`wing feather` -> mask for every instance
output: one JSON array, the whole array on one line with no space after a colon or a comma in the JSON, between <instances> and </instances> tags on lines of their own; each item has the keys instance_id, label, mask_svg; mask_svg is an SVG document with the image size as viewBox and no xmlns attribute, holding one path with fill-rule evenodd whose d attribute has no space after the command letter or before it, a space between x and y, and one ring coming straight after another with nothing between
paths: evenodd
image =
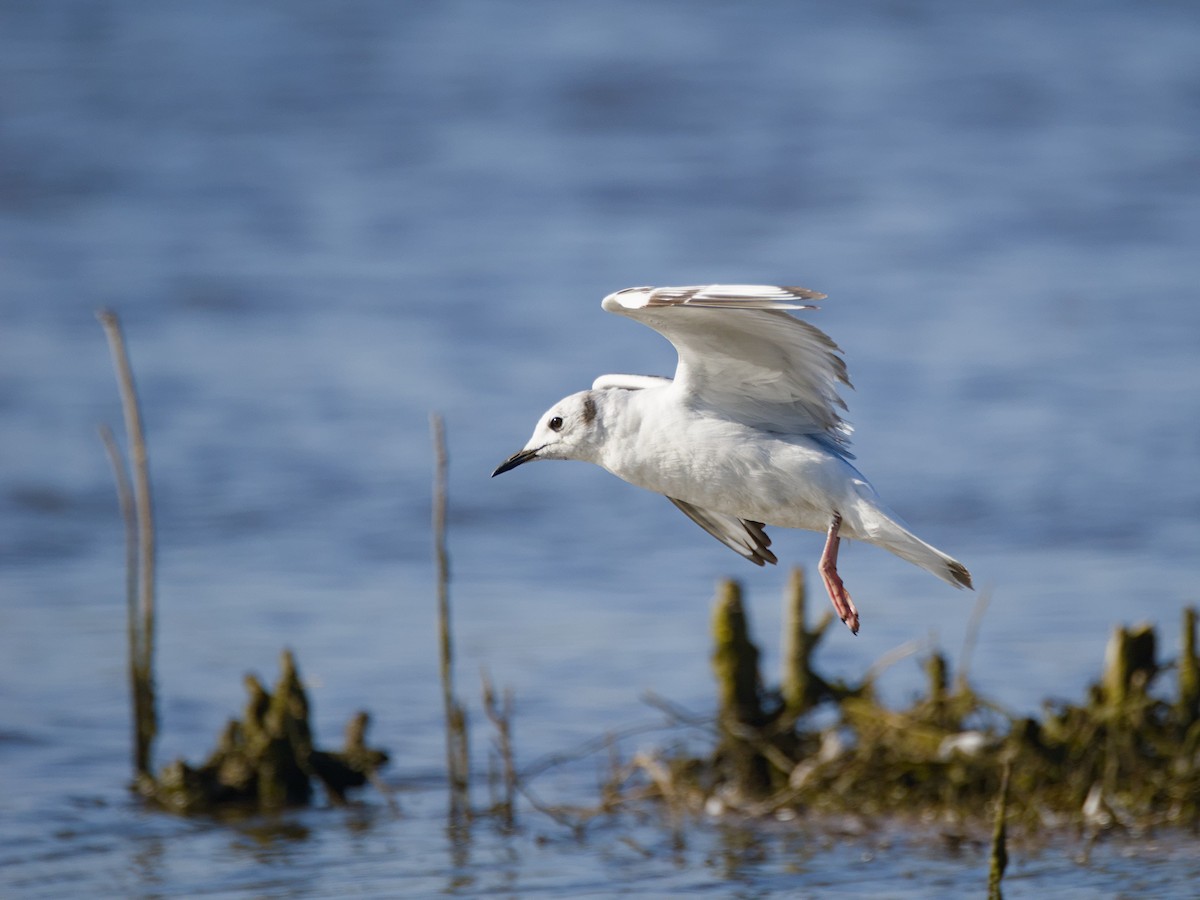
<instances>
[{"instance_id":1,"label":"wing feather","mask_svg":"<svg viewBox=\"0 0 1200 900\"><path fill-rule=\"evenodd\" d=\"M760 567L766 563L777 564L777 557L768 548L772 542L765 532L763 524L738 518L736 516L710 511L676 499L668 497L672 503L694 522L719 541Z\"/></svg>"},{"instance_id":2,"label":"wing feather","mask_svg":"<svg viewBox=\"0 0 1200 900\"><path fill-rule=\"evenodd\" d=\"M822 435L845 454L851 429L840 414L846 407L838 392L839 386L851 387L841 350L821 329L788 314L787 310L816 309L811 301L825 298L823 294L796 286L734 285L711 285L685 287L631 288L608 295L601 304L605 310L628 316L658 331L674 345L680 357L673 384L698 406L747 424L788 433Z\"/></svg>"}]
</instances>

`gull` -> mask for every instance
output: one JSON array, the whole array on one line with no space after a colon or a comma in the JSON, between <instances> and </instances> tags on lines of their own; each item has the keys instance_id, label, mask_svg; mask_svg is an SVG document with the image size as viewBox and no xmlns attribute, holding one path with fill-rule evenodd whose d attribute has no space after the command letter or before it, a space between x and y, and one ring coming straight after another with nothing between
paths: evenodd
<instances>
[{"instance_id":1,"label":"gull","mask_svg":"<svg viewBox=\"0 0 1200 900\"><path fill-rule=\"evenodd\" d=\"M768 525L825 532L826 538L818 569L839 618L857 635L860 616L837 570L839 542L843 537L876 545L928 571L957 588L972 588L970 573L962 564L914 535L883 503L869 481L854 466L839 385L851 387L841 350L821 329L789 314L789 310L814 310L825 295L800 286L718 285L628 288L606 296L601 308L645 324L670 341L679 355L674 377L620 374L601 375L589 389L564 397L541 417L527 445L495 468L493 477L536 459L574 459L596 464L627 482L662 495L713 537L756 565L778 562L764 528Z\"/></svg>"}]
</instances>

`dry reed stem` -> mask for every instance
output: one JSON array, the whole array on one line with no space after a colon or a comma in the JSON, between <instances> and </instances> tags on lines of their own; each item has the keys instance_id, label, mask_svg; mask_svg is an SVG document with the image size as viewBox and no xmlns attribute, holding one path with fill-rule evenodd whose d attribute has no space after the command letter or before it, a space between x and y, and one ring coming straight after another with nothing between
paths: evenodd
<instances>
[{"instance_id":1,"label":"dry reed stem","mask_svg":"<svg viewBox=\"0 0 1200 900\"><path fill-rule=\"evenodd\" d=\"M466 711L455 697L453 683L453 651L449 589L449 562L446 543L447 475L448 461L443 420L437 413L430 413L430 424L434 455L434 470L432 508L432 524L437 595L440 675L446 723L446 756L450 798L450 817L453 823L470 818L469 779L470 769Z\"/></svg>"},{"instance_id":2,"label":"dry reed stem","mask_svg":"<svg viewBox=\"0 0 1200 900\"><path fill-rule=\"evenodd\" d=\"M495 747L500 760L503 791L503 798L497 807L503 827L509 831L515 827L515 801L518 783L512 739L513 696L511 689L505 689L499 700L488 675L484 670L481 674L483 702L485 713L496 729Z\"/></svg>"},{"instance_id":3,"label":"dry reed stem","mask_svg":"<svg viewBox=\"0 0 1200 900\"><path fill-rule=\"evenodd\" d=\"M131 631L136 631L135 650L137 675L134 681L135 732L135 770L138 775L150 776L152 763L152 747L158 728L153 670L155 635L155 587L156 555L155 532L147 450L139 401L119 319L116 313L106 309L96 313L109 344L118 383L132 462L133 478L132 492L137 534L137 589L140 620ZM122 475L117 475L119 495Z\"/></svg>"},{"instance_id":4,"label":"dry reed stem","mask_svg":"<svg viewBox=\"0 0 1200 900\"><path fill-rule=\"evenodd\" d=\"M133 706L131 752L135 774L142 774L139 730L142 719L141 710L140 668L143 654L138 616L138 568L137 524L132 491L125 462L112 430L107 424L100 424L98 430L112 469L118 497L119 507L125 531L127 636L130 690Z\"/></svg>"},{"instance_id":5,"label":"dry reed stem","mask_svg":"<svg viewBox=\"0 0 1200 900\"><path fill-rule=\"evenodd\" d=\"M1006 761L1002 775L989 860L988 891L988 900L1002 900L1001 883L1008 862L1007 845L1007 814L1009 783L1011 771L1011 763Z\"/></svg>"}]
</instances>

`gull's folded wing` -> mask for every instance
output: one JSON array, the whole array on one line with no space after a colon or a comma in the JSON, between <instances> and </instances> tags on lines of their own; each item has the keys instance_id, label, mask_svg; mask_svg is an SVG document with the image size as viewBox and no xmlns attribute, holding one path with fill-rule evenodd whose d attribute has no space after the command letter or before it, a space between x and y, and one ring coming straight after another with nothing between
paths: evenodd
<instances>
[{"instance_id":1,"label":"gull's folded wing","mask_svg":"<svg viewBox=\"0 0 1200 900\"><path fill-rule=\"evenodd\" d=\"M710 511L676 499L668 497L672 503L693 521L718 540L758 566L768 563L775 564L778 558L768 549L771 542L761 523L741 519L734 516Z\"/></svg>"},{"instance_id":2,"label":"gull's folded wing","mask_svg":"<svg viewBox=\"0 0 1200 900\"><path fill-rule=\"evenodd\" d=\"M825 295L799 287L748 285L710 285L690 287L631 288L608 295L601 304L605 310L634 318L659 332L674 345L680 357L673 384L700 408L767 430L823 435L840 448L848 442L850 428L840 415L846 406L837 391L840 385L851 386L838 346L817 327L789 315L784 310L815 309L810 301L822 299Z\"/></svg>"}]
</instances>

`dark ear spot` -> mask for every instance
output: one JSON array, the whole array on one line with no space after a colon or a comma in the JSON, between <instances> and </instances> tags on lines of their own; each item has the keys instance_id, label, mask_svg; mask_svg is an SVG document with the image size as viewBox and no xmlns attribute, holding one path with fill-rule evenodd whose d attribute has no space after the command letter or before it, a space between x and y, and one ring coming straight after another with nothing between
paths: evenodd
<instances>
[{"instance_id":1,"label":"dark ear spot","mask_svg":"<svg viewBox=\"0 0 1200 900\"><path fill-rule=\"evenodd\" d=\"M582 416L583 424L588 425L595 419L597 412L595 401L591 396L585 396L583 401Z\"/></svg>"}]
</instances>

